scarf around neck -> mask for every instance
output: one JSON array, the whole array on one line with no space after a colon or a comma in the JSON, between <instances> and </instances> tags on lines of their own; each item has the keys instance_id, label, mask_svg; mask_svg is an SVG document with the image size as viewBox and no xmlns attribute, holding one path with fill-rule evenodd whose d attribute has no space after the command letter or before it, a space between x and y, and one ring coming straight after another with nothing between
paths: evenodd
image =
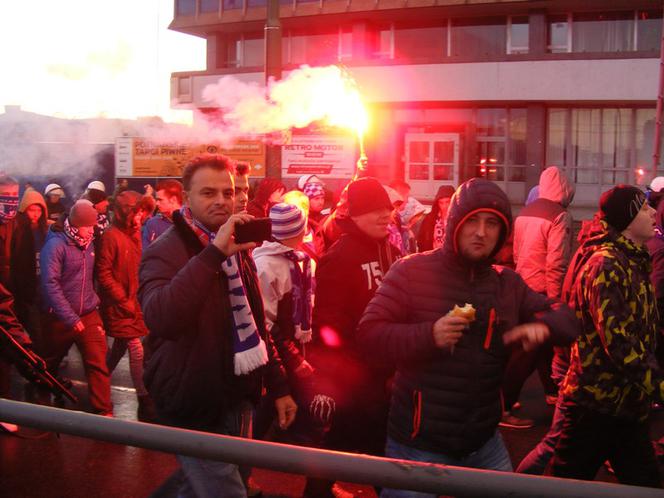
<instances>
[{"instance_id":1,"label":"scarf around neck","mask_svg":"<svg viewBox=\"0 0 664 498\"><path fill-rule=\"evenodd\" d=\"M268 362L267 348L257 329L240 271L240 257L239 253L225 259L222 264L222 269L227 279L229 291L228 296L232 312L234 374L238 376L247 374L264 365ZM191 211L188 207L183 206L180 211L185 221L205 247L212 242L216 234L209 230L193 218Z\"/></svg>"},{"instance_id":2,"label":"scarf around neck","mask_svg":"<svg viewBox=\"0 0 664 498\"><path fill-rule=\"evenodd\" d=\"M68 217L64 222L64 231L65 235L71 239L78 247L85 250L92 241L94 237L94 233L90 231L90 234L86 236L82 236L78 228L70 224Z\"/></svg>"},{"instance_id":3,"label":"scarf around neck","mask_svg":"<svg viewBox=\"0 0 664 498\"><path fill-rule=\"evenodd\" d=\"M293 321L295 328L295 338L303 344L311 341L312 337L311 323L312 311L312 285L311 258L305 253L300 251L290 250L283 254L289 261L292 286L293 314ZM300 262L302 262L302 267L300 267Z\"/></svg>"},{"instance_id":4,"label":"scarf around neck","mask_svg":"<svg viewBox=\"0 0 664 498\"><path fill-rule=\"evenodd\" d=\"M19 202L19 196L0 196L0 222L10 221L15 218L18 210Z\"/></svg>"}]
</instances>

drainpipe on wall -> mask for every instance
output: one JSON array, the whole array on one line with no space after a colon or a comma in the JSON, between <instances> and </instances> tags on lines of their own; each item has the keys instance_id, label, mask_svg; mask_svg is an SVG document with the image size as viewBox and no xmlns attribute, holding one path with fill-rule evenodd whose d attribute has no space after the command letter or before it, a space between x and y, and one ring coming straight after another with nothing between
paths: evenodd
<instances>
[{"instance_id":1,"label":"drainpipe on wall","mask_svg":"<svg viewBox=\"0 0 664 498\"><path fill-rule=\"evenodd\" d=\"M282 41L281 24L279 18L279 0L268 0L267 5L267 16L264 30L265 48L265 80L266 88L271 77L277 80L281 79L282 73L282 63L281 59ZM265 169L266 177L281 179L281 145L266 144Z\"/></svg>"},{"instance_id":2,"label":"drainpipe on wall","mask_svg":"<svg viewBox=\"0 0 664 498\"><path fill-rule=\"evenodd\" d=\"M662 117L664 93L664 17L663 15L662 36L660 44L660 69L657 102L655 128L654 147L652 169L652 178L657 177L657 169L660 163L660 155L662 127Z\"/></svg>"}]
</instances>

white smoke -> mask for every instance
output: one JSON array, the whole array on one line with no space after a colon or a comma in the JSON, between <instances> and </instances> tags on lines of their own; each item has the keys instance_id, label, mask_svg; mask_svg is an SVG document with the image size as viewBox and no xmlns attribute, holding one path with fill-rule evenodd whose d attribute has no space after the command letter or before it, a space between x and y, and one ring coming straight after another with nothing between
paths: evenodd
<instances>
[{"instance_id":1,"label":"white smoke","mask_svg":"<svg viewBox=\"0 0 664 498\"><path fill-rule=\"evenodd\" d=\"M76 120L45 116L21 111L19 107L7 106L4 114L0 114L0 171L24 178L34 177L53 179L76 195L87 182L98 178L101 172L109 169L116 138L125 136L142 138L154 143L173 145L217 143L227 147L238 139L257 138L269 141L279 140L279 133L286 135L294 128L301 128L318 121L352 128L361 104L353 81L337 66L311 68L304 66L292 72L283 80L271 81L267 87L242 82L230 76L223 77L203 90L202 98L212 106L221 110L212 120L209 115L197 117L192 126L166 123L159 117L128 120L97 118Z\"/></svg>"},{"instance_id":2,"label":"white smoke","mask_svg":"<svg viewBox=\"0 0 664 498\"><path fill-rule=\"evenodd\" d=\"M361 113L361 105L354 81L337 66L315 67L302 66L300 69L293 71L283 80L269 82L267 89L254 83L242 82L231 76L225 76L219 79L217 83L206 86L202 93L203 100L223 110L221 120L212 132L224 141L229 137L250 136L280 132L287 132L294 128L303 128L316 121L322 121L328 124L352 127L355 123L350 122L352 113Z\"/></svg>"}]
</instances>

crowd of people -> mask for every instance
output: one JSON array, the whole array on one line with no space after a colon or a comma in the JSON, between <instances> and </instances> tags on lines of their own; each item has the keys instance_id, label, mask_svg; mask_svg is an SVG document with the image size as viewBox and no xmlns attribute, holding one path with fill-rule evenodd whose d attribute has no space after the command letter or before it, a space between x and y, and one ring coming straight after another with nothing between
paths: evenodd
<instances>
[{"instance_id":1,"label":"crowd of people","mask_svg":"<svg viewBox=\"0 0 664 498\"><path fill-rule=\"evenodd\" d=\"M19 199L19 182L6 175L0 176L0 290L5 328L21 343L41 356L52 374L68 385L59 368L74 343L83 359L92 411L113 417L109 378L126 353L138 402L138 420L243 437L269 438L293 444L491 470L514 470L498 428L526 429L534 423L518 415L520 389L533 371L538 370L547 403L556 406L550 430L515 471L592 480L602 464L609 461L620 483L662 487L649 432L649 412L664 396L660 312L664 307L664 206L655 180L647 193L634 186L618 185L601 196L597 216L573 240L573 222L568 209L575 187L559 168L547 167L516 219L507 196L495 183L475 177L457 187L441 186L430 209L411 196L409 184L398 180L386 186L360 171L332 203L325 184L315 175L304 175L291 192L277 179L262 179L250 201L249 168L220 155L197 156L184 168L182 178L159 181L154 191L136 192L120 186L109 196L102 182L94 180L68 210L63 205L64 190L53 182L42 193L28 187ZM256 494L247 470L234 464L177 456L184 476L181 496L238 497ZM270 218L271 234L262 240L241 242L235 233L258 218ZM326 498L342 494L331 481L309 477L303 496ZM9 396L10 364L0 360L0 396ZM379 488L380 497L428 497L432 494ZM455 313L461 306L473 313Z\"/></svg>"}]
</instances>

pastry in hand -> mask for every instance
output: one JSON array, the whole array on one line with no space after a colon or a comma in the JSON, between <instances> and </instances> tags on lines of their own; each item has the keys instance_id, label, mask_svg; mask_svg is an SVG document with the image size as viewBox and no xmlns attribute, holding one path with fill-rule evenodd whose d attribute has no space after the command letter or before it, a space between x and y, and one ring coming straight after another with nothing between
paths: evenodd
<instances>
[{"instance_id":1,"label":"pastry in hand","mask_svg":"<svg viewBox=\"0 0 664 498\"><path fill-rule=\"evenodd\" d=\"M462 307L457 306L459 305L455 305L451 312L450 311L451 315L461 317L466 319L470 322L474 321L476 317L476 311L474 307L469 303L464 303L466 304Z\"/></svg>"}]
</instances>

